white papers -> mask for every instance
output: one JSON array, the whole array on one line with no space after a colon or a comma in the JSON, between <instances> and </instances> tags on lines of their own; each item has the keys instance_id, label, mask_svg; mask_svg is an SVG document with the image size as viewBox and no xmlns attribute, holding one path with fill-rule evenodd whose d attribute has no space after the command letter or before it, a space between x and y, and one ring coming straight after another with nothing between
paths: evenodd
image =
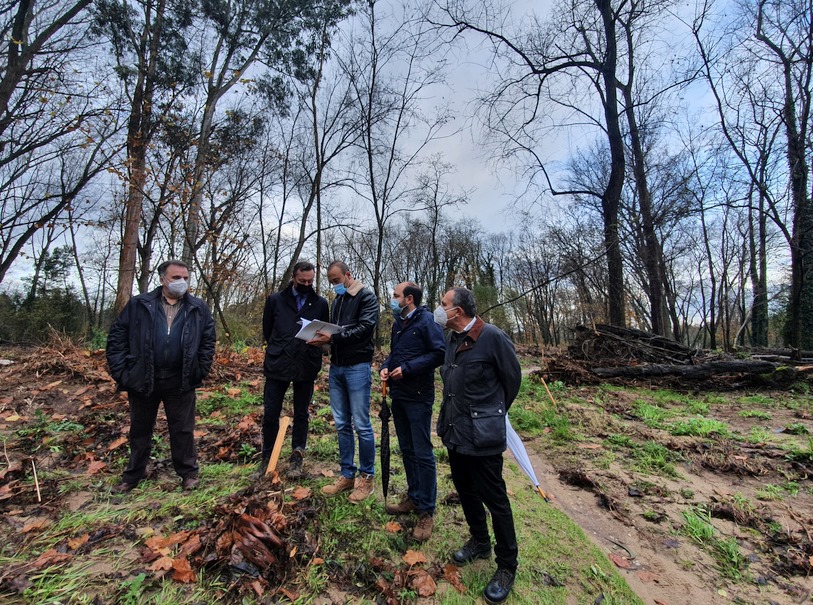
<instances>
[{"instance_id":1,"label":"white papers","mask_svg":"<svg viewBox=\"0 0 813 605\"><path fill-rule=\"evenodd\" d=\"M312 321L302 318L301 321L302 327L296 335L296 338L307 341L313 340L316 336L316 332L319 331L326 334L334 334L342 330L341 326L334 324L317 320Z\"/></svg>"}]
</instances>

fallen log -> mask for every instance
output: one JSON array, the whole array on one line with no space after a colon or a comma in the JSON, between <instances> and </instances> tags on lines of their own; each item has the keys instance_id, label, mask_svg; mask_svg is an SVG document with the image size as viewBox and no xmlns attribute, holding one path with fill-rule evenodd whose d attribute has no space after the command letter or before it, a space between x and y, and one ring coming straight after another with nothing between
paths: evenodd
<instances>
[{"instance_id":1,"label":"fallen log","mask_svg":"<svg viewBox=\"0 0 813 605\"><path fill-rule=\"evenodd\" d=\"M694 365L672 364L652 364L615 367L593 368L592 372L604 378L624 378L670 376L680 376L688 378L707 378L715 375L735 373L753 375L769 374L772 378L776 378L781 382L792 380L813 371L813 366L794 366L759 360L723 360Z\"/></svg>"}]
</instances>

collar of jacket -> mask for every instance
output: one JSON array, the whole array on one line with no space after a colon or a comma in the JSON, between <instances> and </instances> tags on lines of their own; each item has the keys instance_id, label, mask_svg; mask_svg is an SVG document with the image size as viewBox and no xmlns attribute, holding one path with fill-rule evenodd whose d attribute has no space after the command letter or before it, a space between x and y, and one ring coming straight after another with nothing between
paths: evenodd
<instances>
[{"instance_id":1,"label":"collar of jacket","mask_svg":"<svg viewBox=\"0 0 813 605\"><path fill-rule=\"evenodd\" d=\"M455 352L461 352L472 348L482 331L486 323L478 316L476 319L474 324L460 344L459 344Z\"/></svg>"},{"instance_id":2,"label":"collar of jacket","mask_svg":"<svg viewBox=\"0 0 813 605\"><path fill-rule=\"evenodd\" d=\"M365 286L362 282L358 280L354 280L352 285L347 288L347 294L354 297L363 290Z\"/></svg>"}]
</instances>

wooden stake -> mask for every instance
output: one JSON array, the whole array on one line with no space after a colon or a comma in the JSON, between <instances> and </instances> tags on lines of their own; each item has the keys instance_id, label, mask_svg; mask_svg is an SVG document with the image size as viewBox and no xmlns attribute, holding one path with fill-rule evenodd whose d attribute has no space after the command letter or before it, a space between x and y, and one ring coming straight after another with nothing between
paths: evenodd
<instances>
[{"instance_id":1,"label":"wooden stake","mask_svg":"<svg viewBox=\"0 0 813 605\"><path fill-rule=\"evenodd\" d=\"M291 421L290 417L283 416L280 420L279 428L272 452L272 454L265 472L265 477L275 470L277 465L287 429Z\"/></svg>"},{"instance_id":2,"label":"wooden stake","mask_svg":"<svg viewBox=\"0 0 813 605\"><path fill-rule=\"evenodd\" d=\"M33 458L31 459L33 474L38 502L41 502L41 494L39 485L37 475L35 464Z\"/></svg>"},{"instance_id":3,"label":"wooden stake","mask_svg":"<svg viewBox=\"0 0 813 605\"><path fill-rule=\"evenodd\" d=\"M542 378L541 373L539 376L542 383L548 395L554 406L554 407L558 409L558 404L554 398L550 390L549 389L547 384L543 377Z\"/></svg>"}]
</instances>

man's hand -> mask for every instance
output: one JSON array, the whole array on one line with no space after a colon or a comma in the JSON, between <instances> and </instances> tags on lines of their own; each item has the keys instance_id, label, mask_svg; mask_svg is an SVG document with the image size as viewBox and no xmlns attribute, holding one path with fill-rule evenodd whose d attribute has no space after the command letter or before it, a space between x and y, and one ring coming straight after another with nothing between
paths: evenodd
<instances>
[{"instance_id":1,"label":"man's hand","mask_svg":"<svg viewBox=\"0 0 813 605\"><path fill-rule=\"evenodd\" d=\"M403 378L403 375L402 368L399 366L389 373L389 378L393 380L398 380Z\"/></svg>"},{"instance_id":2,"label":"man's hand","mask_svg":"<svg viewBox=\"0 0 813 605\"><path fill-rule=\"evenodd\" d=\"M322 346L328 344L331 340L331 335L327 334L317 331L314 339L307 341L307 344L315 346Z\"/></svg>"},{"instance_id":3,"label":"man's hand","mask_svg":"<svg viewBox=\"0 0 813 605\"><path fill-rule=\"evenodd\" d=\"M389 376L389 370L386 368L382 368L380 371L380 377L382 381L384 381L388 380Z\"/></svg>"}]
</instances>

